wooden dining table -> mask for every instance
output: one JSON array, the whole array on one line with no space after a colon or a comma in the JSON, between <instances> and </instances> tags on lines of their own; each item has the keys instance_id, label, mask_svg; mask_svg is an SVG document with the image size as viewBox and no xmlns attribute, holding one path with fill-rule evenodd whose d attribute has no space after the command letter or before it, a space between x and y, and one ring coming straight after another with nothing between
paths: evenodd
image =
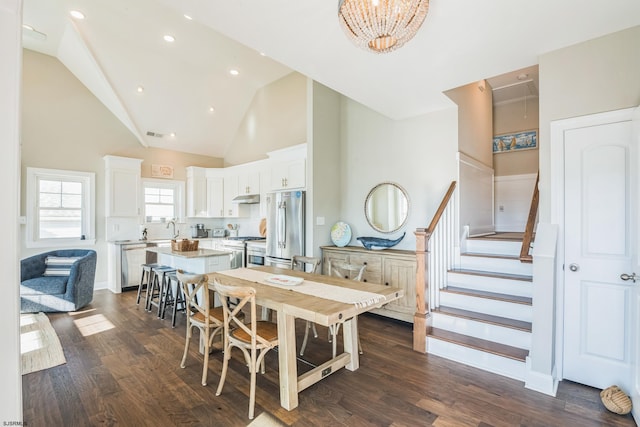
<instances>
[{"instance_id":1,"label":"wooden dining table","mask_svg":"<svg viewBox=\"0 0 640 427\"><path fill-rule=\"evenodd\" d=\"M230 285L254 287L256 291L256 304L277 312L280 397L281 406L290 411L298 406L298 394L303 390L342 368L352 371L359 369L357 316L403 296L403 289L340 278L273 267L256 267L258 268L226 270L208 274L210 290L215 280ZM344 351L322 364L301 375L297 373L295 318L307 320L326 327L337 324L342 324L343 332ZM263 280L274 275L282 275L304 279L303 284L290 286L275 286Z\"/></svg>"}]
</instances>

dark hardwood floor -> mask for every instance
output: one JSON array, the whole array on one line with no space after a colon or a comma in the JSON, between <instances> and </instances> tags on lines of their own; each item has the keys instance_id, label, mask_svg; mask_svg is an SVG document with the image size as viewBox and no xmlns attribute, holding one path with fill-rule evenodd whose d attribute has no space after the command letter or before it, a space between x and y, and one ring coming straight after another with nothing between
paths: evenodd
<instances>
[{"instance_id":1,"label":"dark hardwood floor","mask_svg":"<svg viewBox=\"0 0 640 427\"><path fill-rule=\"evenodd\" d=\"M222 395L215 396L221 365L221 354L218 349L211 355L208 386L200 385L202 358L197 352L197 336L193 341L185 370L179 367L184 343L184 315L179 315L177 328L172 329L170 319L161 320L136 305L134 291L116 295L106 291L97 291L94 301L87 309L75 314L60 313L49 316L60 338L67 360L67 364L23 376L24 420L29 427L50 426L247 426L249 376L239 351L235 351ZM276 352L267 355L267 373L259 376L256 397L256 417L266 412L286 425L299 426L533 426L635 426L632 416L621 416L608 412L600 402L598 390L566 381L561 383L556 398L525 389L522 383L429 355L412 352L411 325L371 315L363 315L359 322L364 353L359 371L351 372L342 369L302 392L299 407L291 412L280 407ZM311 338L305 354L310 361L318 361L329 356L331 351L325 328L319 328L319 339ZM300 321L298 331L300 344L304 324ZM309 368L303 363L299 363L299 371Z\"/></svg>"}]
</instances>

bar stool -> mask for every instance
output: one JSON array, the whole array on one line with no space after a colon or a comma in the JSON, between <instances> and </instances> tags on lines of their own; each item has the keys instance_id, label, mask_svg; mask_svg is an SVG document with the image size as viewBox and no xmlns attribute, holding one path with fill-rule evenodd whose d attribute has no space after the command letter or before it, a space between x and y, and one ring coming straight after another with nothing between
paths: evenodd
<instances>
[{"instance_id":1,"label":"bar stool","mask_svg":"<svg viewBox=\"0 0 640 427\"><path fill-rule=\"evenodd\" d=\"M151 282L151 287L147 292L147 303L146 307L147 311L151 311L153 306L158 307L157 316L161 317L162 299L162 295L167 277L168 274L177 271L172 267L163 265L152 268L153 274L153 279Z\"/></svg>"},{"instance_id":2,"label":"bar stool","mask_svg":"<svg viewBox=\"0 0 640 427\"><path fill-rule=\"evenodd\" d=\"M145 308L146 310L147 300L146 295L148 294L149 286L153 279L153 268L160 265L156 263L147 263L142 265L142 272L140 281L138 287L137 292L136 305L139 305L140 300L143 289L145 293ZM146 282L144 281L146 277Z\"/></svg>"},{"instance_id":3,"label":"bar stool","mask_svg":"<svg viewBox=\"0 0 640 427\"><path fill-rule=\"evenodd\" d=\"M162 311L161 318L164 319L167 306L171 306L172 327L175 328L176 319L176 315L179 310L186 313L187 303L182 289L182 285L179 280L175 271L167 274L166 278L167 278L162 301ZM175 294L174 296L173 285L175 283Z\"/></svg>"}]
</instances>

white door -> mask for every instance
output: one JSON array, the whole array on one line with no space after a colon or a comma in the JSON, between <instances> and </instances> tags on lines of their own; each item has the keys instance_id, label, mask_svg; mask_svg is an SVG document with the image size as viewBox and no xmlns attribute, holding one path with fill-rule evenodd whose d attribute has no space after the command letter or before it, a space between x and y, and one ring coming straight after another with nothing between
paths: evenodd
<instances>
[{"instance_id":1,"label":"white door","mask_svg":"<svg viewBox=\"0 0 640 427\"><path fill-rule=\"evenodd\" d=\"M594 124L564 130L565 207L564 233L564 346L563 375L566 379L599 388L617 384L627 392L631 393L636 324L634 303L638 284L634 283L633 273L640 275L636 265L637 224L637 141L632 140L632 124L630 119L600 124L596 116Z\"/></svg>"}]
</instances>

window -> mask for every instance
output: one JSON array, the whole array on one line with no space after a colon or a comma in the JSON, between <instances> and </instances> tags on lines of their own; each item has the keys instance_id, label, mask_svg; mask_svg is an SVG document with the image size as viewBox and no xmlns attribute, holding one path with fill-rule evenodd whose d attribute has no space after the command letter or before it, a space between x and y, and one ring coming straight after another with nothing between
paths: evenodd
<instances>
[{"instance_id":1,"label":"window","mask_svg":"<svg viewBox=\"0 0 640 427\"><path fill-rule=\"evenodd\" d=\"M184 183L180 181L173 181L149 179L143 179L144 208L144 214L147 222L163 222L163 220L170 220L176 218L182 218L184 213L182 199L183 201Z\"/></svg>"},{"instance_id":2,"label":"window","mask_svg":"<svg viewBox=\"0 0 640 427\"><path fill-rule=\"evenodd\" d=\"M95 244L95 202L94 198L95 184L95 173L33 168L27 168L27 247L64 246L76 246L82 241L88 244Z\"/></svg>"}]
</instances>

